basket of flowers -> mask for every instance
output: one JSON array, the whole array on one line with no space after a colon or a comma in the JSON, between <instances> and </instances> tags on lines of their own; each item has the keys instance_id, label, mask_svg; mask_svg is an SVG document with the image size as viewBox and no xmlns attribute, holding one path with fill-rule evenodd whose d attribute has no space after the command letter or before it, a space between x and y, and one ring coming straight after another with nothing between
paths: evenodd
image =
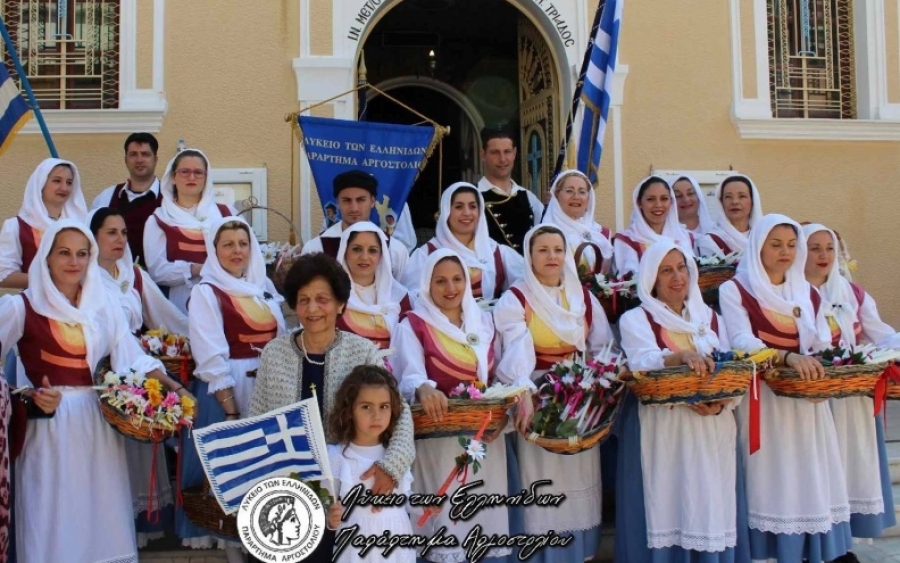
<instances>
[{"instance_id":1,"label":"basket of flowers","mask_svg":"<svg viewBox=\"0 0 900 563\"><path fill-rule=\"evenodd\" d=\"M284 242L273 241L259 244L262 253L267 275L279 293L283 293L285 279L290 268L300 254L301 249L301 245L294 245Z\"/></svg>"},{"instance_id":2,"label":"basket of flowers","mask_svg":"<svg viewBox=\"0 0 900 563\"><path fill-rule=\"evenodd\" d=\"M697 259L699 272L698 283L704 302L713 307L718 307L718 290L721 285L734 277L742 251L735 251L722 258L715 256L704 256Z\"/></svg>"},{"instance_id":3,"label":"basket of flowers","mask_svg":"<svg viewBox=\"0 0 900 563\"><path fill-rule=\"evenodd\" d=\"M196 366L191 354L188 336L168 332L165 326L150 330L140 336L140 343L145 352L159 359L164 365L166 370L170 375L179 379L186 386L192 378Z\"/></svg>"},{"instance_id":4,"label":"basket of flowers","mask_svg":"<svg viewBox=\"0 0 900 563\"><path fill-rule=\"evenodd\" d=\"M491 421L487 428L490 433L501 428L507 411L518 401L518 396L525 388L504 385L498 383L487 389L480 380L467 383L461 383L449 393L447 412L440 421L434 421L423 409L421 405L417 404L411 407L415 439L424 439L475 434L487 414L491 413Z\"/></svg>"},{"instance_id":5,"label":"basket of flowers","mask_svg":"<svg viewBox=\"0 0 900 563\"><path fill-rule=\"evenodd\" d=\"M625 387L618 379L618 374L625 360L621 355L613 352L611 345L591 361L578 357L555 364L543 377L534 396L535 408L530 431L524 435L528 440L550 452L562 454L574 454L596 446L608 436L620 406Z\"/></svg>"},{"instance_id":6,"label":"basket of flowers","mask_svg":"<svg viewBox=\"0 0 900 563\"><path fill-rule=\"evenodd\" d=\"M623 313L640 305L640 301L636 294L636 282L633 278L633 273L629 272L621 280L601 274L589 274L583 265L578 266L579 278L583 286L596 297L603 308L609 323L616 323Z\"/></svg>"},{"instance_id":7,"label":"basket of flowers","mask_svg":"<svg viewBox=\"0 0 900 563\"><path fill-rule=\"evenodd\" d=\"M163 441L173 436L182 427L191 428L196 405L193 398L189 396L180 397L174 392L165 392L160 381L135 372L121 373L101 368L98 372L97 384L94 388L98 391L101 411L107 422L120 433L127 437L142 442L155 443Z\"/></svg>"},{"instance_id":8,"label":"basket of flowers","mask_svg":"<svg viewBox=\"0 0 900 563\"><path fill-rule=\"evenodd\" d=\"M750 353L736 351L714 351L711 355L716 367L714 373L707 375L699 375L686 366L679 366L644 372L636 371L622 374L619 379L624 381L643 405L675 405L704 403L743 396L749 388L758 365L767 362L776 355L774 350L765 349Z\"/></svg>"},{"instance_id":9,"label":"basket of flowers","mask_svg":"<svg viewBox=\"0 0 900 563\"><path fill-rule=\"evenodd\" d=\"M764 373L764 380L776 395L793 398L812 399L824 399L860 396L871 396L878 381L890 362L900 357L900 351L892 350L880 350L869 344L853 348L845 348L838 346L824 350L814 355L824 365L825 377L817 380L805 380L793 369L786 367L779 367Z\"/></svg>"}]
</instances>

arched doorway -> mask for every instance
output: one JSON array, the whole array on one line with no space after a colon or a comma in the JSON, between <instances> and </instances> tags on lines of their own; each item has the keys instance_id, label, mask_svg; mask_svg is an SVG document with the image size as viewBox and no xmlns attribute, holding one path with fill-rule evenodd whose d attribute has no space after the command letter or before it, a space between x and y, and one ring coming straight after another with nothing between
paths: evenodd
<instances>
[{"instance_id":1,"label":"arched doorway","mask_svg":"<svg viewBox=\"0 0 900 563\"><path fill-rule=\"evenodd\" d=\"M441 188L460 180L477 182L481 175L479 128L483 125L508 129L518 137L519 155L513 174L514 179L540 196L549 186L553 155L559 139L562 108L557 57L531 19L510 0L403 0L375 18L362 46L369 82L379 86L399 81L404 84L390 93L429 118L451 127L451 136L444 139L444 162L440 187L436 185L438 163L436 154L414 186L410 199L414 223L418 229L432 228ZM388 101L373 97L369 103L368 120L414 123L419 119L401 108L387 110ZM473 127L474 119L462 119L475 112L483 121ZM447 95L447 91L458 92L466 103ZM442 89L436 85L444 85L444 95L434 92ZM461 111L462 107L475 108L467 112ZM466 159L474 154L473 162Z\"/></svg>"}]
</instances>

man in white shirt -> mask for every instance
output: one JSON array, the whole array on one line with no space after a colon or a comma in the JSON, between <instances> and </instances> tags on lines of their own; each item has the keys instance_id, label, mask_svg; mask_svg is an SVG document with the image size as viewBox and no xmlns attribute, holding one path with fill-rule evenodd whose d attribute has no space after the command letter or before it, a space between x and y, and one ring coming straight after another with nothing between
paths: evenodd
<instances>
[{"instance_id":1,"label":"man in white shirt","mask_svg":"<svg viewBox=\"0 0 900 563\"><path fill-rule=\"evenodd\" d=\"M143 247L143 236L144 226L147 220L161 204L162 199L159 180L156 176L155 171L158 161L157 153L158 145L157 139L150 133L133 133L125 140L125 164L129 174L128 180L124 183L111 186L103 190L92 202L91 210L103 207L112 207L119 210L123 215L128 232L128 243L133 256L145 267Z\"/></svg>"},{"instance_id":2,"label":"man in white shirt","mask_svg":"<svg viewBox=\"0 0 900 563\"><path fill-rule=\"evenodd\" d=\"M337 175L333 181L333 194L340 212L341 221L327 229L319 236L310 240L303 246L302 254L324 252L336 260L340 242L340 236L344 229L360 221L368 221L376 203L377 179L369 173L359 170L351 170ZM393 275L397 280L401 276L409 258L409 252L405 245L396 239L389 239L389 248Z\"/></svg>"},{"instance_id":3,"label":"man in white shirt","mask_svg":"<svg viewBox=\"0 0 900 563\"><path fill-rule=\"evenodd\" d=\"M521 254L524 237L529 229L539 224L545 207L535 194L519 185L510 176L515 163L517 152L513 135L505 130L484 128L481 133L482 147L481 155L484 166L484 175L478 183L478 188L485 201L485 213L491 238L497 242L511 247Z\"/></svg>"}]
</instances>

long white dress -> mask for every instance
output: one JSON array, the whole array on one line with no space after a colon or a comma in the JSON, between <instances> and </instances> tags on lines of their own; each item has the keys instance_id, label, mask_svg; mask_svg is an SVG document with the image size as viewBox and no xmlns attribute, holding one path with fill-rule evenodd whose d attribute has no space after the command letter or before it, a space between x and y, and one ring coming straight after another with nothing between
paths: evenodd
<instances>
[{"instance_id":1,"label":"long white dress","mask_svg":"<svg viewBox=\"0 0 900 563\"><path fill-rule=\"evenodd\" d=\"M368 490L374 485L374 477L364 480L360 478L374 463L384 458L385 446L361 446L351 443L346 445L336 444L327 446L332 473L340 482L340 497L346 495L354 485L361 484ZM374 537L381 536L386 530L393 536L413 533L406 505L384 507L378 512L373 512L372 507L364 506L354 508L349 517L341 524L341 528L360 526L354 535ZM348 545L336 560L337 563L415 563L416 556L414 549L398 547L392 551L388 557L383 556L380 548L372 548L364 557L360 557L358 548ZM408 470L392 493L410 496L413 477Z\"/></svg>"}]
</instances>

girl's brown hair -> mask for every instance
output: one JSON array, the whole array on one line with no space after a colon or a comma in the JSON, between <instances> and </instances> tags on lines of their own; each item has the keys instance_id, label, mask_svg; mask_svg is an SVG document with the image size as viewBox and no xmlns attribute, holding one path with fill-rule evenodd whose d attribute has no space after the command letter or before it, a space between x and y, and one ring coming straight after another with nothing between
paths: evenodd
<instances>
[{"instance_id":1,"label":"girl's brown hair","mask_svg":"<svg viewBox=\"0 0 900 563\"><path fill-rule=\"evenodd\" d=\"M361 388L365 386L384 387L389 391L391 406L391 417L387 429L381 434L380 439L382 445L387 448L402 411L403 401L395 377L383 367L369 364L364 364L354 368L343 381L335 396L335 403L328 420L329 429L331 434L340 444L348 445L355 435L355 429L353 421L353 407Z\"/></svg>"}]
</instances>

